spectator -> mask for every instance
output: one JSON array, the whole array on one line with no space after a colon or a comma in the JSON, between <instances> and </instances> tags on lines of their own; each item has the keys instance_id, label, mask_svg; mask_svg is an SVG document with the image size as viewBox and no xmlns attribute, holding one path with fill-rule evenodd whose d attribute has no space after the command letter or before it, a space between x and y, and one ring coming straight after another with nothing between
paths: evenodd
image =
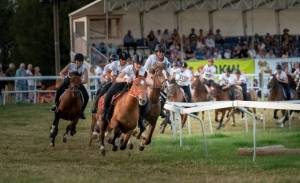
<instances>
[{"instance_id":1,"label":"spectator","mask_svg":"<svg viewBox=\"0 0 300 183\"><path fill-rule=\"evenodd\" d=\"M17 91L26 91L27 89L27 81L24 79L20 79L16 81L16 87ZM17 69L16 74L15 76L18 77L26 77L25 63L21 63L19 69ZM16 98L17 102L22 102L24 101L26 97L25 93L17 93L17 97Z\"/></svg>"},{"instance_id":2,"label":"spectator","mask_svg":"<svg viewBox=\"0 0 300 183\"><path fill-rule=\"evenodd\" d=\"M231 59L231 50L230 49L226 49L224 53L224 58L227 59Z\"/></svg>"},{"instance_id":3,"label":"spectator","mask_svg":"<svg viewBox=\"0 0 300 183\"><path fill-rule=\"evenodd\" d=\"M5 82L4 81L0 81L0 105L4 104L3 103L3 96L2 91L5 87ZM4 75L2 64L0 62L0 77L5 77L5 73Z\"/></svg>"},{"instance_id":4,"label":"spectator","mask_svg":"<svg viewBox=\"0 0 300 183\"><path fill-rule=\"evenodd\" d=\"M15 65L12 63L10 63L9 66L10 67L6 70L5 75L7 77L14 77L16 72L15 69ZM6 87L6 91L14 91L15 87L15 82L13 81L8 81ZM14 94L8 94L6 99L6 103L11 103L13 102Z\"/></svg>"},{"instance_id":5,"label":"spectator","mask_svg":"<svg viewBox=\"0 0 300 183\"><path fill-rule=\"evenodd\" d=\"M147 37L147 44L152 54L154 52L156 45L158 42L154 34L154 31L151 30Z\"/></svg>"},{"instance_id":6,"label":"spectator","mask_svg":"<svg viewBox=\"0 0 300 183\"><path fill-rule=\"evenodd\" d=\"M266 46L267 51L268 50L272 49L273 45L273 38L268 32L265 37L264 42Z\"/></svg>"},{"instance_id":7,"label":"spectator","mask_svg":"<svg viewBox=\"0 0 300 183\"><path fill-rule=\"evenodd\" d=\"M43 76L42 75L40 71L40 67L36 66L35 68L34 66L34 76L41 77L39 76ZM36 83L37 89L41 89L42 85L41 80L36 80Z\"/></svg>"},{"instance_id":8,"label":"spectator","mask_svg":"<svg viewBox=\"0 0 300 183\"><path fill-rule=\"evenodd\" d=\"M179 34L177 30L178 29L174 29L172 34L171 37L173 45L181 45L181 39Z\"/></svg>"},{"instance_id":9,"label":"spectator","mask_svg":"<svg viewBox=\"0 0 300 183\"><path fill-rule=\"evenodd\" d=\"M113 43L109 43L107 49L107 51L109 56L112 55L116 54L117 52L116 48L111 44Z\"/></svg>"},{"instance_id":10,"label":"spectator","mask_svg":"<svg viewBox=\"0 0 300 183\"><path fill-rule=\"evenodd\" d=\"M243 43L241 48L239 58L248 58L249 57L248 50L249 52L248 47L248 46L246 42L244 43Z\"/></svg>"},{"instance_id":11,"label":"spectator","mask_svg":"<svg viewBox=\"0 0 300 183\"><path fill-rule=\"evenodd\" d=\"M162 42L165 43L166 48L170 49L168 48L171 46L172 42L172 41L171 37L168 30L169 29L165 29L163 34L162 37Z\"/></svg>"},{"instance_id":12,"label":"spectator","mask_svg":"<svg viewBox=\"0 0 300 183\"><path fill-rule=\"evenodd\" d=\"M188 60L194 58L195 58L195 54L193 50L192 51L191 47L187 47L189 48L185 51L185 57L186 55L185 59Z\"/></svg>"},{"instance_id":13,"label":"spectator","mask_svg":"<svg viewBox=\"0 0 300 183\"><path fill-rule=\"evenodd\" d=\"M28 88L26 89L31 90L35 90L35 81L32 79L28 79L27 82ZM26 72L26 76L32 77L33 75L33 68L32 64L28 64ZM30 103L33 103L34 101L34 94L33 92L29 92L28 95L28 99Z\"/></svg>"},{"instance_id":14,"label":"spectator","mask_svg":"<svg viewBox=\"0 0 300 183\"><path fill-rule=\"evenodd\" d=\"M274 54L273 50L271 49L269 51L268 49L266 56L264 57L269 59L272 58L276 58L276 56Z\"/></svg>"},{"instance_id":15,"label":"spectator","mask_svg":"<svg viewBox=\"0 0 300 183\"><path fill-rule=\"evenodd\" d=\"M189 38L185 37L187 36L183 34L182 37L183 46L183 50L187 50L190 46L190 42Z\"/></svg>"},{"instance_id":16,"label":"spectator","mask_svg":"<svg viewBox=\"0 0 300 183\"><path fill-rule=\"evenodd\" d=\"M222 37L220 29L218 29L216 30L215 39L215 43L221 45L223 45L224 41L223 36Z\"/></svg>"},{"instance_id":17,"label":"spectator","mask_svg":"<svg viewBox=\"0 0 300 183\"><path fill-rule=\"evenodd\" d=\"M155 36L157 38L158 44L162 44L161 43L162 36L161 29L158 29Z\"/></svg>"},{"instance_id":18,"label":"spectator","mask_svg":"<svg viewBox=\"0 0 300 183\"><path fill-rule=\"evenodd\" d=\"M189 37L190 44L192 51L195 51L197 46L197 42L198 38L196 34L195 35L195 30L193 27L191 30L191 34L190 32Z\"/></svg>"},{"instance_id":19,"label":"spectator","mask_svg":"<svg viewBox=\"0 0 300 183\"><path fill-rule=\"evenodd\" d=\"M198 38L198 42L202 42L200 43L204 44L205 38L203 31L203 29L200 29L199 32Z\"/></svg>"},{"instance_id":20,"label":"spectator","mask_svg":"<svg viewBox=\"0 0 300 183\"><path fill-rule=\"evenodd\" d=\"M134 51L134 54L136 54L136 43L134 38L131 33L131 30L128 30L127 34L125 35L123 39L124 47L126 47L128 53L130 53L130 47L133 47Z\"/></svg>"}]
</instances>

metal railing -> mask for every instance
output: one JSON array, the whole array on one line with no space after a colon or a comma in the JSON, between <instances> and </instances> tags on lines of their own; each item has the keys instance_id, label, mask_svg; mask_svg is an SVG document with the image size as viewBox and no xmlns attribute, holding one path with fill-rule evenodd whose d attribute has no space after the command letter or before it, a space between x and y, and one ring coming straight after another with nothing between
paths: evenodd
<instances>
[{"instance_id":1,"label":"metal railing","mask_svg":"<svg viewBox=\"0 0 300 183\"><path fill-rule=\"evenodd\" d=\"M32 102L36 104L38 102L38 98L39 94L46 93L54 93L57 91L55 90L47 90L39 89L37 86L38 83L43 81L52 80L56 82L58 80L62 80L62 78L58 76L34 76L30 77L0 77L0 81L14 81L14 90L10 91L3 90L1 93L2 95L2 103L0 100L0 104L6 104L6 99L7 95L15 95L15 103L18 102L17 97L18 94L27 94L31 93L33 96L33 100ZM254 87L253 86L253 82L255 78L259 83L259 75L257 74L246 74L248 81L247 79L247 84L248 88L258 89L262 91L262 95L263 94L266 94L267 90L266 84L267 84L269 77L269 75L265 74L263 78L263 84L258 84L258 86ZM101 79L100 78L99 76L91 76L90 75L88 84L85 85L90 96L91 100L99 87L97 80ZM34 85L31 90L18 90L17 83L18 80L29 81L27 80L32 80L34 81ZM258 87L263 85L263 88ZM216 79L218 76L220 75L216 75Z\"/></svg>"}]
</instances>

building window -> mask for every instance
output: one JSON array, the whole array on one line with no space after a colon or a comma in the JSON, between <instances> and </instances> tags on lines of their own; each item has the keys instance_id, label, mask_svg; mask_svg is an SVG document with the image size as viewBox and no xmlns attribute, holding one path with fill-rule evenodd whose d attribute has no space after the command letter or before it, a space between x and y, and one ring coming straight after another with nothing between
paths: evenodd
<instances>
[{"instance_id":1,"label":"building window","mask_svg":"<svg viewBox=\"0 0 300 183\"><path fill-rule=\"evenodd\" d=\"M76 37L84 37L85 35L85 22L81 21L79 22L75 22L75 31Z\"/></svg>"},{"instance_id":2,"label":"building window","mask_svg":"<svg viewBox=\"0 0 300 183\"><path fill-rule=\"evenodd\" d=\"M101 18L94 18L90 19L90 38L95 39L102 39L106 38L106 22L105 17ZM108 22L108 38L111 39L119 39L121 36L121 18L119 17L109 17Z\"/></svg>"}]
</instances>

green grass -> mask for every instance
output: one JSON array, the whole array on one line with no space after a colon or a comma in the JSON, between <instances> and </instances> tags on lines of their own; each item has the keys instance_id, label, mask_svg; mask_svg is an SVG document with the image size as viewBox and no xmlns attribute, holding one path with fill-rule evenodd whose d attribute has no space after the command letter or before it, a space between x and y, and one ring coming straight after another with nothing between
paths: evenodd
<instances>
[{"instance_id":1,"label":"green grass","mask_svg":"<svg viewBox=\"0 0 300 183\"><path fill-rule=\"evenodd\" d=\"M106 157L101 156L95 142L91 148L87 146L90 120L80 121L78 125L77 134L69 140L67 144L62 144L62 134L68 122L61 121L55 148L49 148L49 130L53 117L49 110L49 105L30 105L20 104L0 107L0 182L86 182L90 183L95 182L250 182L300 182L300 156L280 156L258 157L256 162L252 162L252 157L239 157L236 150L240 147L252 147L252 129L250 124L249 132L245 133L242 122L237 123L237 127L231 127L229 123L222 129L208 136L208 158L204 154L203 142L198 123L193 121L193 135L189 136L184 128L183 148L179 148L179 139L173 137L168 127L166 134L161 135L156 132L151 145L142 152L138 152L136 140L134 150L112 152L110 145L105 146L108 151ZM300 122L297 117L293 122L292 129L276 127L269 116L266 130L262 131L262 125L258 123L257 142L258 146L280 144L293 148L300 148ZM209 133L208 127L205 123L206 133Z\"/></svg>"}]
</instances>

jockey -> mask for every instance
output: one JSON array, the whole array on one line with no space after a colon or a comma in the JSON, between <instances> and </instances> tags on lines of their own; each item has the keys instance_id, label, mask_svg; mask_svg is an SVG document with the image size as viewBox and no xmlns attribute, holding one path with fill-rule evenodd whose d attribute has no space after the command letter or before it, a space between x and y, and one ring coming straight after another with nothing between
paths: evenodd
<instances>
[{"instance_id":1,"label":"jockey","mask_svg":"<svg viewBox=\"0 0 300 183\"><path fill-rule=\"evenodd\" d=\"M286 99L289 100L290 100L291 96L289 88L289 84L287 75L283 70L283 69L281 65L277 65L276 67L275 76L280 85L282 86L286 95Z\"/></svg>"},{"instance_id":2,"label":"jockey","mask_svg":"<svg viewBox=\"0 0 300 183\"><path fill-rule=\"evenodd\" d=\"M214 80L216 72L216 67L215 67L213 58L209 58L211 59L208 59L208 64L205 65L202 71L202 73L204 76L204 78L207 82L210 87L211 82L214 82Z\"/></svg>"},{"instance_id":3,"label":"jockey","mask_svg":"<svg viewBox=\"0 0 300 183\"><path fill-rule=\"evenodd\" d=\"M127 65L121 72L116 79L116 82L112 84L112 85L106 93L104 100L104 113L102 116L102 120L108 122L110 119L113 112L113 109L110 103L111 103L111 99L117 94L125 90L129 89L130 86L132 82L135 78L137 72L139 76L145 76L145 71L143 67L142 68L143 63L143 59L141 59L137 56L134 60L134 64L132 65Z\"/></svg>"},{"instance_id":4,"label":"jockey","mask_svg":"<svg viewBox=\"0 0 300 183\"><path fill-rule=\"evenodd\" d=\"M92 109L92 113L96 113L97 112L98 102L99 98L105 94L111 86L117 77L119 73L121 73L123 69L127 66L127 57L125 53L124 52L119 55L120 56L115 55L110 57L110 61L113 61L104 67L101 79L103 82L102 87L97 90L95 101ZM113 62L114 59L119 59L114 61Z\"/></svg>"},{"instance_id":5,"label":"jockey","mask_svg":"<svg viewBox=\"0 0 300 183\"><path fill-rule=\"evenodd\" d=\"M81 75L82 79L81 85L80 85L79 89L81 92L83 96L83 104L81 109L81 113L80 115L82 119L85 119L84 113L84 109L85 109L89 99L89 96L87 91L83 84L86 84L88 81L88 74L86 66L83 64L84 58L85 57L81 54L79 53L74 56L74 62L72 62L66 66L61 70L60 75L63 79L64 78L63 82L57 90L55 98L55 106L50 109L54 112L57 108L59 104L59 100L60 96L64 93L65 89L67 89L70 83L69 73L76 72L77 72Z\"/></svg>"},{"instance_id":6,"label":"jockey","mask_svg":"<svg viewBox=\"0 0 300 183\"><path fill-rule=\"evenodd\" d=\"M167 58L164 54L165 54L165 50L162 45L156 45L155 52L154 54L150 55L146 61L145 65L144 66L145 69L148 74L147 77L150 78L151 78L151 73L149 73L149 72L154 65L154 64L159 63L163 63L164 67L165 70L168 76L170 76L171 70L171 65ZM166 95L162 90L160 94L161 102L161 109L163 109L163 107L166 101ZM162 110L161 111L161 116L163 117L165 116Z\"/></svg>"},{"instance_id":7,"label":"jockey","mask_svg":"<svg viewBox=\"0 0 300 183\"><path fill-rule=\"evenodd\" d=\"M229 89L230 99L233 100L235 99L234 90L235 89L231 86L234 86L235 82L235 80L233 76L231 74L231 69L229 68L227 68L225 72L226 73L221 74L219 79L220 81L220 83L219 83L222 88L222 90L226 90Z\"/></svg>"},{"instance_id":8,"label":"jockey","mask_svg":"<svg viewBox=\"0 0 300 183\"><path fill-rule=\"evenodd\" d=\"M243 95L243 98L246 102L247 98L247 79L245 75L243 74L241 74L240 70L237 70L235 73L235 84L239 86L241 86Z\"/></svg>"},{"instance_id":9,"label":"jockey","mask_svg":"<svg viewBox=\"0 0 300 183\"><path fill-rule=\"evenodd\" d=\"M164 48L160 45L157 45L155 49L155 54L150 55L146 61L145 65L144 66L145 70L150 74L149 72L151 68L152 68L155 63L159 63L159 62L164 64L164 68L169 75L170 75L171 67L171 65L167 58L164 56L165 52Z\"/></svg>"},{"instance_id":10,"label":"jockey","mask_svg":"<svg viewBox=\"0 0 300 183\"><path fill-rule=\"evenodd\" d=\"M177 74L176 73L175 80L177 81L178 85L180 85L182 89L183 89L185 94L187 98L187 102L191 102L191 97L192 99L190 88L190 83L193 76L191 72L187 67L188 66L186 62L184 62L182 66L181 72Z\"/></svg>"}]
</instances>

